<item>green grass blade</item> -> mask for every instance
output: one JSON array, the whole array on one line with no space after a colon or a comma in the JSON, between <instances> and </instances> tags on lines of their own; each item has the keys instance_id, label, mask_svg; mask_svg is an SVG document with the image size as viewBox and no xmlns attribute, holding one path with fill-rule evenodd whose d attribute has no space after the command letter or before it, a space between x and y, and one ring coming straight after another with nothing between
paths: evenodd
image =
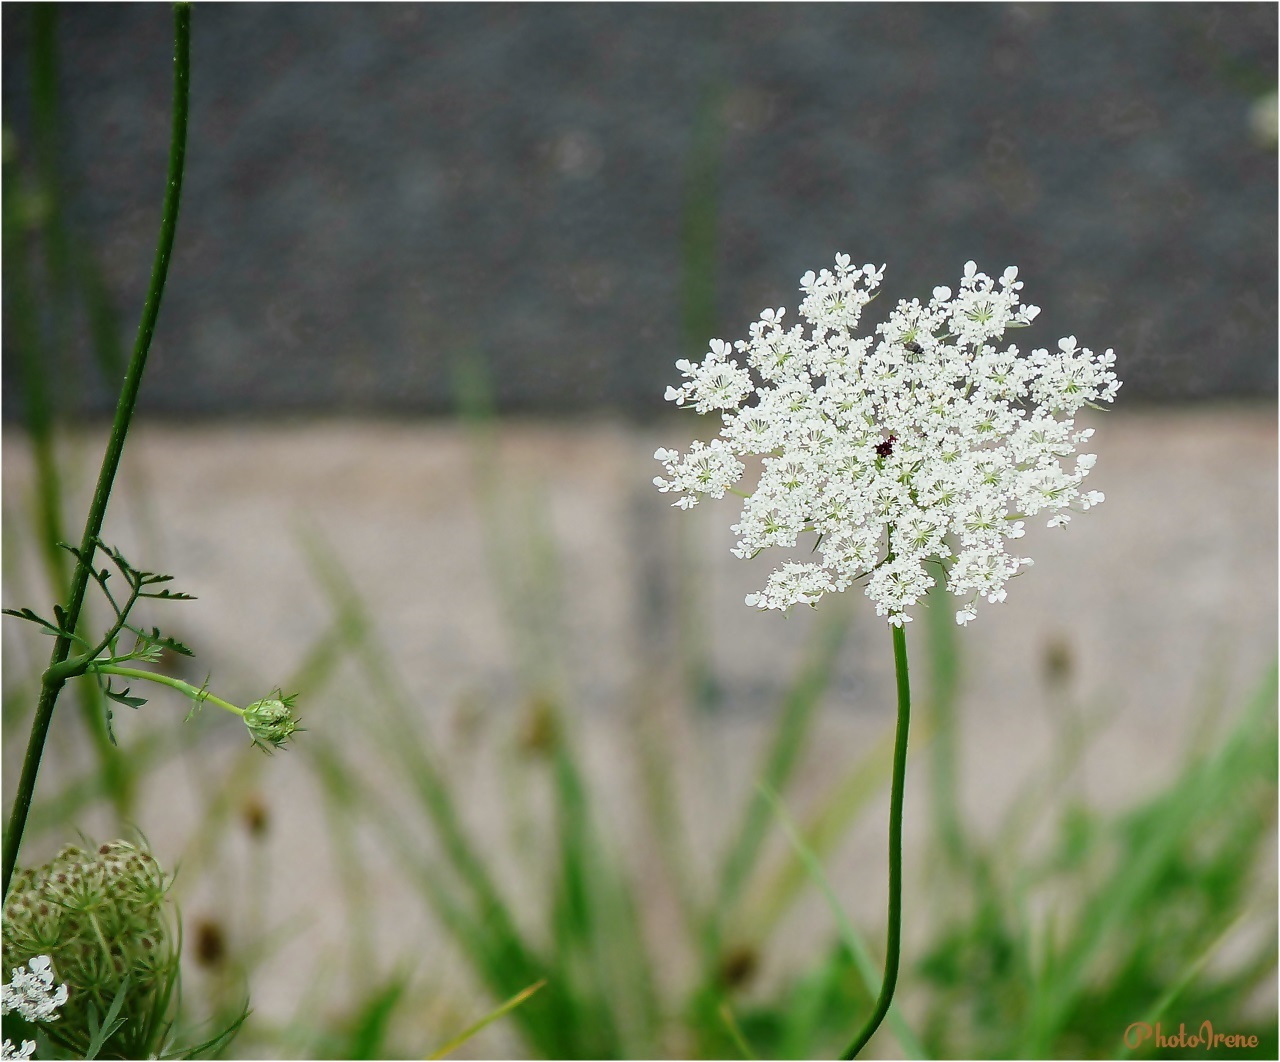
<instances>
[{"instance_id":1,"label":"green grass blade","mask_svg":"<svg viewBox=\"0 0 1280 1062\"><path fill-rule=\"evenodd\" d=\"M1219 747L1190 767L1168 790L1127 818L1130 848L1121 866L1115 869L1086 901L1077 920L1078 929L1060 952L1050 940L1045 944L1045 980L1026 1028L1020 1052L1030 1058L1046 1054L1085 992L1089 973L1100 960L1118 927L1126 926L1145 909L1157 905L1160 883L1180 849L1201 831L1218 831L1224 813L1235 811L1242 801L1240 796L1254 780L1263 780L1274 789L1276 774L1274 715L1277 692L1277 670L1273 663L1236 727Z\"/></svg>"},{"instance_id":2,"label":"green grass blade","mask_svg":"<svg viewBox=\"0 0 1280 1062\"><path fill-rule=\"evenodd\" d=\"M339 628L344 632L345 648L362 667L380 710L368 713L371 730L383 751L396 763L427 815L445 849L449 863L472 892L479 908L514 935L514 921L489 873L469 841L443 775L419 735L409 704L409 699L398 682L394 665L373 636L373 624L351 581L332 553L323 548L314 533L303 538L311 566L339 619Z\"/></svg>"},{"instance_id":3,"label":"green grass blade","mask_svg":"<svg viewBox=\"0 0 1280 1062\"><path fill-rule=\"evenodd\" d=\"M546 985L545 978L530 985L506 1001L493 1011L452 1039L430 1056L431 1060L443 1059L489 1025L498 1020L522 1004Z\"/></svg>"},{"instance_id":4,"label":"green grass blade","mask_svg":"<svg viewBox=\"0 0 1280 1062\"><path fill-rule=\"evenodd\" d=\"M860 976L870 995L874 998L880 990L881 971L874 962L866 945L842 908L817 856L807 845L776 792L762 784L759 788L762 797L777 819L792 847L802 861L812 881L822 893L835 918L841 940L853 957ZM908 1059L927 1059L929 1055L903 1018L896 1004L891 1004L885 1021Z\"/></svg>"},{"instance_id":5,"label":"green grass blade","mask_svg":"<svg viewBox=\"0 0 1280 1062\"><path fill-rule=\"evenodd\" d=\"M669 734L655 715L642 713L634 724L636 731L634 745L637 751L639 773L651 832L675 896L684 930L694 939L701 930L702 918L689 850L689 841L680 807L675 775L669 767L674 758Z\"/></svg>"},{"instance_id":6,"label":"green grass blade","mask_svg":"<svg viewBox=\"0 0 1280 1062\"><path fill-rule=\"evenodd\" d=\"M354 1061L389 1057L384 1047L393 1014L401 1002L408 984L408 978L397 973L365 999L343 1057Z\"/></svg>"},{"instance_id":7,"label":"green grass blade","mask_svg":"<svg viewBox=\"0 0 1280 1062\"><path fill-rule=\"evenodd\" d=\"M784 790L795 769L809 733L815 712L827 690L848 628L848 610L841 607L824 610L820 619L815 644L787 694L759 776L761 785L778 793ZM742 821L722 866L708 946L714 960L725 918L729 915L757 861L768 827L771 813L768 802L757 790L749 798Z\"/></svg>"},{"instance_id":8,"label":"green grass blade","mask_svg":"<svg viewBox=\"0 0 1280 1062\"><path fill-rule=\"evenodd\" d=\"M483 909L476 910L473 900L459 895L456 885L448 884L439 865L406 830L401 815L373 792L358 774L348 768L336 748L317 734L307 744L308 756L315 761L323 784L332 791L333 799L361 809L365 818L382 836L411 883L417 887L442 926L455 941L482 982L497 995L503 995L546 975L548 968L501 919L488 919ZM551 992L536 1006L524 1009L515 1017L532 1044L549 1057L570 1056L575 1052L563 1049L573 1038L572 1011L558 993Z\"/></svg>"},{"instance_id":9,"label":"green grass blade","mask_svg":"<svg viewBox=\"0 0 1280 1062\"><path fill-rule=\"evenodd\" d=\"M560 847L561 870L553 903L553 922L561 928L561 959L578 960L575 995L584 1005L583 1028L593 1030L587 1041L594 1053L610 1057L651 1056L655 1051L659 1008L640 925L638 906L627 884L624 871L609 850L591 817L588 791L569 736L558 726L552 771Z\"/></svg>"},{"instance_id":10,"label":"green grass blade","mask_svg":"<svg viewBox=\"0 0 1280 1062\"><path fill-rule=\"evenodd\" d=\"M921 721L928 725L934 735L930 755L930 789L933 829L938 845L954 867L962 867L968 856L968 841L960 819L959 781L959 759L956 733L961 661L952 599L946 590L945 571L938 570L936 584L928 593L923 618L927 634L925 664L927 681Z\"/></svg>"},{"instance_id":11,"label":"green grass blade","mask_svg":"<svg viewBox=\"0 0 1280 1062\"><path fill-rule=\"evenodd\" d=\"M161 1058L172 1058L195 1059L203 1057L215 1057L231 1043L251 1013L247 1001L239 1010L239 1014L218 1032L202 1041L160 1055Z\"/></svg>"},{"instance_id":12,"label":"green grass blade","mask_svg":"<svg viewBox=\"0 0 1280 1062\"><path fill-rule=\"evenodd\" d=\"M893 730L889 730L869 748L867 752L819 803L817 811L802 831L806 845L820 861L829 856L861 814L884 789L890 779L894 738ZM804 861L794 848L788 848L785 860L752 897L742 920L763 936L771 932L803 892L809 881L809 873ZM928 735L917 733L916 746L925 744Z\"/></svg>"},{"instance_id":13,"label":"green grass blade","mask_svg":"<svg viewBox=\"0 0 1280 1062\"><path fill-rule=\"evenodd\" d=\"M1140 1019L1139 1023L1153 1025L1159 1021L1173 1004L1199 975L1208 962L1230 936L1245 920L1246 915L1242 915L1235 920L1221 933L1217 935L1206 949L1188 965L1186 969ZM1114 1057L1122 1058L1132 1053L1133 1048L1125 1043L1123 1035L1118 1042L1113 1052Z\"/></svg>"},{"instance_id":14,"label":"green grass blade","mask_svg":"<svg viewBox=\"0 0 1280 1062\"><path fill-rule=\"evenodd\" d=\"M724 1000L718 1009L721 1019L730 1038L741 1054L743 1058L755 1062L758 1056L751 1048L744 1035L738 1023L728 1002Z\"/></svg>"},{"instance_id":15,"label":"green grass blade","mask_svg":"<svg viewBox=\"0 0 1280 1062\"><path fill-rule=\"evenodd\" d=\"M831 1053L830 1044L823 1042L831 1039L824 1017L829 1018L832 1000L842 995L841 987L847 973L847 948L831 948L823 961L803 975L778 1003L782 1010L778 1048L770 1054L785 1059L806 1059L824 1057ZM841 1040L847 1035L842 1022L838 1035ZM874 997L868 992L867 1005Z\"/></svg>"},{"instance_id":16,"label":"green grass blade","mask_svg":"<svg viewBox=\"0 0 1280 1062\"><path fill-rule=\"evenodd\" d=\"M697 106L685 167L680 239L680 309L683 344L689 358L700 359L717 330L717 284L719 243L720 173L723 152L725 80L717 71L718 59L714 45L702 63L706 74ZM699 530L694 522L681 521L675 532L678 545L673 558L678 570L673 585L678 588L677 619L683 680L693 706L701 713L716 707L723 695L711 660L704 574Z\"/></svg>"},{"instance_id":17,"label":"green grass blade","mask_svg":"<svg viewBox=\"0 0 1280 1062\"><path fill-rule=\"evenodd\" d=\"M7 154L3 164L3 242L7 298L5 309L13 331L13 349L18 367L25 426L31 442L35 471L37 541L47 577L58 599L65 602L72 582L68 555L57 544L67 539L62 518L62 478L55 451L55 412L49 375L54 369L37 314L37 297L31 280L27 234L28 224L19 200L23 187L21 173ZM119 819L129 818L135 782L127 760L112 744L106 729L104 701L96 682L75 682L73 691ZM45 23L42 33L52 33L49 13L37 16L37 24Z\"/></svg>"}]
</instances>

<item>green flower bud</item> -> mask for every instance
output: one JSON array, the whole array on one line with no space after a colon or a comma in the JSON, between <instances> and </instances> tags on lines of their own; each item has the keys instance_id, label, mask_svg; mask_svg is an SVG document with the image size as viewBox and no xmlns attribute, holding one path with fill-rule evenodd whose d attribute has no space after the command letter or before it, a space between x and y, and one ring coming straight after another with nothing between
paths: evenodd
<instances>
[{"instance_id":1,"label":"green flower bud","mask_svg":"<svg viewBox=\"0 0 1280 1062\"><path fill-rule=\"evenodd\" d=\"M35 956L48 954L59 979L68 987L68 999L56 1022L43 1027L47 1035L74 1056L84 1057L92 1038L88 1018L91 1008L99 1021L110 1009L127 977L128 984L121 1012L126 1020L104 1047L100 1057L145 1058L156 1052L167 1028L178 975L178 939L170 915L167 893L171 881L144 847L117 840L88 853L75 846L64 847L47 865L17 873L4 904L3 965L6 970L26 964Z\"/></svg>"},{"instance_id":2,"label":"green flower bud","mask_svg":"<svg viewBox=\"0 0 1280 1062\"><path fill-rule=\"evenodd\" d=\"M252 703L245 709L243 718L254 744L269 752L273 748L282 748L292 734L300 729L292 710L295 696L283 697L278 689L273 696Z\"/></svg>"}]
</instances>

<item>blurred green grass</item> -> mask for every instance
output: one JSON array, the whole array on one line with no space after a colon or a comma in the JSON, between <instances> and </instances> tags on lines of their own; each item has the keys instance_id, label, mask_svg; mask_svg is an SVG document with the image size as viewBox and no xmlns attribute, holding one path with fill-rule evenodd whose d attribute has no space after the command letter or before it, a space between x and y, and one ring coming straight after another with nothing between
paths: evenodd
<instances>
[{"instance_id":1,"label":"blurred green grass","mask_svg":"<svg viewBox=\"0 0 1280 1062\"><path fill-rule=\"evenodd\" d=\"M889 735L866 749L798 815L786 810L820 710L833 699L833 668L849 642L848 601L823 610L778 711L754 774L761 785L723 819L710 861L687 842L693 830L671 774L661 726L635 745L647 825L682 917L657 929L649 902L654 866L638 878L629 843L598 811L609 803L583 764L573 680L561 652L563 593L555 545L537 487L505 480L494 446L499 425L479 400L469 407L474 475L520 683L491 738L520 754L500 758L517 836L533 827L520 852L499 850L470 813L449 745L433 737L346 563L312 533L299 540L329 610L316 640L286 685L303 693L309 731L297 750L315 776L326 809L334 886L344 897L347 943L326 965L352 976L318 975L296 1019L253 1015L233 1050L289 1057L409 1057L425 1054L491 1007L545 978L547 988L503 1018L502 1038L483 1041L535 1057L827 1057L840 1049L855 1018L869 1008L879 976L881 925L857 925L840 910L824 867L888 785ZM963 657L947 608L928 608L915 652L920 704L912 756L928 766L929 843L908 876L916 881L899 1012L872 1046L873 1053L919 1057L1129 1057L1119 1038L1130 1022L1192 1019L1260 1036L1259 1048L1231 1057L1268 1057L1277 1047L1275 1013L1266 1006L1276 969L1274 881L1265 874L1275 846L1277 672L1270 669L1215 742L1190 734L1185 764L1165 787L1136 806L1103 810L1078 802L1064 783L1100 736L1049 669L1063 719L1079 718L995 833L981 833L960 814L957 734L963 727ZM380 917L360 850L374 836L471 970L473 984L447 986L453 1010L437 1006L443 986L406 939L402 953L377 952L370 923ZM214 871L234 841L266 761L248 751L205 797L203 818L181 867L188 882ZM241 991L286 934L303 930L249 902L225 914L255 921L251 947L225 956L222 996L195 1004L234 1015ZM831 907L828 941L810 962L762 982L757 974L788 933L787 916L815 890ZM99 773L42 791L32 822L59 836L111 799ZM140 782L201 739L200 723L184 728L151 716L125 751ZM8 733L19 732L29 710L31 681L10 669L4 674ZM707 717L698 670L676 667L685 711ZM698 621L700 609L675 601L672 626ZM671 954L695 956L691 974L673 979ZM511 893L512 864L534 868ZM263 891L243 881L227 891L252 898ZM764 842L789 837L782 855Z\"/></svg>"},{"instance_id":2,"label":"blurred green grass","mask_svg":"<svg viewBox=\"0 0 1280 1062\"><path fill-rule=\"evenodd\" d=\"M843 614L832 609L783 704L758 773L762 784L723 843L718 873L699 883L687 853L669 853L667 872L683 880L677 891L692 895L683 944L700 956L698 975L685 985L663 983L648 949L644 910L616 842L600 829L574 741L572 714L546 676L556 668L545 656L525 687L526 710L536 722L535 752L553 795L542 922L532 931L521 927L482 852L476 851L404 694L393 686L394 664L377 653L376 625L334 556L312 543L312 562L372 699L360 706L383 760L401 762L406 793L390 800L363 784L340 748L321 734L309 749L326 786L381 833L495 1002L545 976L546 998L511 1015L529 1054L540 1057L656 1057L664 1045L673 1057L827 1057L840 1049L853 1017L868 1008L878 980L878 953L836 909L831 943L808 971L794 974L765 999L743 989L787 912L809 887L828 893L821 864L886 783L887 747L871 749L833 789L807 827L778 822L782 799L812 727L813 710L830 692L831 667L846 635ZM950 810L960 805L941 736L952 729L959 661L951 626L934 623L921 670L933 675L915 751L932 747L934 866L940 897L913 910L927 922L926 945L908 957L903 1007L913 1015L881 1035L876 1047L914 1057L1128 1057L1119 1039L1128 1024L1189 1014L1211 1016L1217 1029L1244 1028L1260 1037L1256 1058L1276 1050L1275 1016L1259 1024L1257 1001L1273 980L1276 960L1274 904L1260 879L1274 836L1276 757L1274 668L1262 680L1224 740L1192 756L1172 785L1136 807L1110 813L1030 793L1018 805L1053 822L1052 843L1035 848L1016 818L991 839L981 839ZM510 536L503 548L552 553L530 524L493 509L492 533ZM793 839L790 858L770 866L761 856L764 834L784 827ZM431 855L413 847L420 833L408 806L439 844ZM653 829L670 835L671 794ZM1234 960L1225 966L1212 961L1232 940ZM1064 775L1071 763L1046 764L1045 775ZM1069 760L1087 753L1086 741L1064 751ZM533 585L529 600L555 600ZM534 561L505 570L539 571Z\"/></svg>"}]
</instances>

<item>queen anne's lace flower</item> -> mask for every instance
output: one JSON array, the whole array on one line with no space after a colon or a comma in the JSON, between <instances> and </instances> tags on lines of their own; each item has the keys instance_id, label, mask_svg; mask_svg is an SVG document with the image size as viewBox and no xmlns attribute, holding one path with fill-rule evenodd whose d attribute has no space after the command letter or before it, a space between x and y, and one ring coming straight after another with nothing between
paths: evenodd
<instances>
[{"instance_id":1,"label":"queen anne's lace flower","mask_svg":"<svg viewBox=\"0 0 1280 1062\"><path fill-rule=\"evenodd\" d=\"M63 984L54 989L54 976L49 955L38 955L31 958L27 964L11 969L11 980L0 988L0 1014L8 1014L15 1011L28 1022L53 1022L61 1016L56 1011L67 1002L69 995L67 986ZM4 1039L0 1056L4 1060L26 1060L32 1058L37 1045L32 1040L23 1040L20 1046L15 1046L11 1040Z\"/></svg>"},{"instance_id":2,"label":"queen anne's lace flower","mask_svg":"<svg viewBox=\"0 0 1280 1062\"><path fill-rule=\"evenodd\" d=\"M664 447L654 454L667 471L653 483L687 510L704 495L721 498L746 471L738 456L761 455L763 472L736 525L735 555L750 559L769 546L795 547L803 534L816 533L818 561L784 563L746 603L764 609L816 603L826 592L843 591L862 578L878 612L898 626L910 619L906 612L935 583L925 564L935 558L948 565L948 588L965 603L955 617L963 625L976 617L976 600L1003 601L1007 580L1032 561L1006 552L1006 543L1023 537L1025 519L1046 513L1051 527L1103 501L1101 492L1080 490L1096 456L1074 452L1093 432L1075 429L1074 416L1083 405L1112 401L1119 387L1111 349L1097 355L1066 336L1053 352L997 345L1007 328L1030 325L1039 308L1020 304L1017 270L1010 266L996 282L967 262L957 292L937 286L928 302L901 301L873 337L854 335L862 312L883 277L883 267L852 268L848 255L837 255L834 269L803 275L800 314L810 325L784 325L785 310L765 310L742 342L714 341L703 363L677 362L686 382L667 390L666 398L701 413L721 411L721 439L693 443L687 455Z\"/></svg>"},{"instance_id":3,"label":"queen anne's lace flower","mask_svg":"<svg viewBox=\"0 0 1280 1062\"><path fill-rule=\"evenodd\" d=\"M57 1010L68 1001L68 987L63 984L54 989L54 976L49 955L38 955L31 958L26 965L13 968L11 972L11 980L0 988L0 1013L5 1014L15 1011L29 1022L50 1022L58 1019Z\"/></svg>"},{"instance_id":4,"label":"queen anne's lace flower","mask_svg":"<svg viewBox=\"0 0 1280 1062\"><path fill-rule=\"evenodd\" d=\"M110 1010L127 978L129 987L118 1015L125 1021L102 1048L101 1057L146 1058L157 1048L171 1015L179 962L179 934L172 922L168 891L172 880L145 847L118 839L93 849L67 845L46 865L16 869L3 908L3 968L15 971L4 989L4 1006L22 1010L23 1017L42 1023L45 1033L66 1057L84 1057L98 1030L96 1023ZM54 989L54 970L64 985Z\"/></svg>"}]
</instances>

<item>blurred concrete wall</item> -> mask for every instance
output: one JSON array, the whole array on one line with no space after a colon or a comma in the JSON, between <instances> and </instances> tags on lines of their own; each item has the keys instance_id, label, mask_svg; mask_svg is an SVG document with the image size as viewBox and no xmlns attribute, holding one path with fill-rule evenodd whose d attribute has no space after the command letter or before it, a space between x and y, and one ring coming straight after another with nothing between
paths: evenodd
<instances>
[{"instance_id":1,"label":"blurred concrete wall","mask_svg":"<svg viewBox=\"0 0 1280 1062\"><path fill-rule=\"evenodd\" d=\"M1089 5L472 5L197 5L193 33L193 101L187 180L173 270L144 394L144 408L172 413L450 410L458 360L483 358L502 408L557 412L607 407L643 414L660 409L674 359L709 332L736 339L765 305L793 305L798 276L847 250L859 261L887 262L886 298L910 297L954 280L969 257L991 271L1018 264L1042 319L1020 345L1048 345L1069 332L1090 346L1117 348L1126 402L1272 394L1276 384L1276 7L1272 4ZM65 5L59 11L61 150L72 231L101 261L123 333L131 338L153 255L168 135L171 22L165 5ZM30 7L3 5L4 113L19 168L31 175ZM12 329L6 325L4 412L19 410ZM96 382L71 398L80 409L109 409L115 387ZM699 312L696 284L714 281L713 312ZM710 232L716 249L704 263L686 253ZM80 346L57 356L87 360Z\"/></svg>"}]
</instances>

